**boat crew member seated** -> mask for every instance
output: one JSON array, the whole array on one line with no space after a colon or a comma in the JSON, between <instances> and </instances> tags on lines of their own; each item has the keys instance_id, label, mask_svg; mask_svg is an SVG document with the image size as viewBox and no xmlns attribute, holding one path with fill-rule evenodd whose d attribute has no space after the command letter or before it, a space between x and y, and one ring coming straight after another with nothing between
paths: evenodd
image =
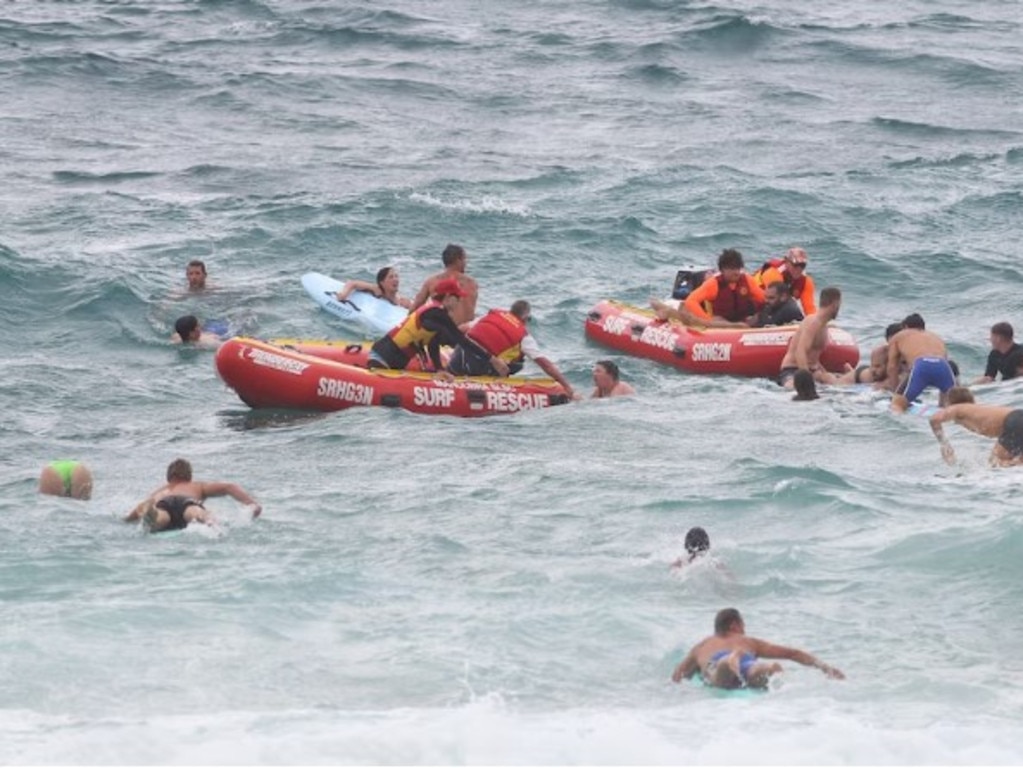
<instances>
[{"instance_id":1,"label":"boat crew member seated","mask_svg":"<svg viewBox=\"0 0 1023 768\"><path fill-rule=\"evenodd\" d=\"M744 261L741 253L734 249L724 249L718 259L718 273L710 276L686 298L683 307L693 316L706 320L716 318L733 322L748 323L750 318L756 314L765 303L763 288L748 274L744 270Z\"/></svg>"}]
</instances>

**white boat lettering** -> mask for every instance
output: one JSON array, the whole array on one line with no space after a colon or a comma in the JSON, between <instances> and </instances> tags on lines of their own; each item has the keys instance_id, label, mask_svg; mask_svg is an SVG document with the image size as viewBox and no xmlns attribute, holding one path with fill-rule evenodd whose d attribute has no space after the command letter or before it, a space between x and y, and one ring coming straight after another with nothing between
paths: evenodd
<instances>
[{"instance_id":1,"label":"white boat lettering","mask_svg":"<svg viewBox=\"0 0 1023 768\"><path fill-rule=\"evenodd\" d=\"M318 383L317 395L321 397L327 397L359 405L372 405L374 389L369 386L352 382L321 377Z\"/></svg>"},{"instance_id":2,"label":"white boat lettering","mask_svg":"<svg viewBox=\"0 0 1023 768\"><path fill-rule=\"evenodd\" d=\"M739 343L744 346L787 346L794 332L796 326L793 326L793 330L788 332L750 333L744 333L739 338Z\"/></svg>"},{"instance_id":3,"label":"white boat lettering","mask_svg":"<svg viewBox=\"0 0 1023 768\"><path fill-rule=\"evenodd\" d=\"M639 341L668 351L672 351L677 347L675 334L670 328L663 326L658 326L650 325L645 328L640 336Z\"/></svg>"},{"instance_id":4,"label":"white boat lettering","mask_svg":"<svg viewBox=\"0 0 1023 768\"><path fill-rule=\"evenodd\" d=\"M456 393L454 389L443 389L417 386L413 388L413 401L416 406L428 406L444 408L450 408L454 400Z\"/></svg>"},{"instance_id":5,"label":"white boat lettering","mask_svg":"<svg viewBox=\"0 0 1023 768\"><path fill-rule=\"evenodd\" d=\"M620 316L612 316L604 317L603 328L609 334L619 335L627 332L629 326L629 322Z\"/></svg>"},{"instance_id":6,"label":"white boat lettering","mask_svg":"<svg viewBox=\"0 0 1023 768\"><path fill-rule=\"evenodd\" d=\"M544 408L547 404L547 396L543 394L510 392L501 392L487 391L487 409L499 412L514 412L524 410Z\"/></svg>"},{"instance_id":7,"label":"white boat lettering","mask_svg":"<svg viewBox=\"0 0 1023 768\"><path fill-rule=\"evenodd\" d=\"M731 360L731 353L732 345L729 343L697 343L692 345L690 352L690 357L693 362L727 362Z\"/></svg>"},{"instance_id":8,"label":"white boat lettering","mask_svg":"<svg viewBox=\"0 0 1023 768\"><path fill-rule=\"evenodd\" d=\"M250 348L249 353L249 359L253 364L278 370L295 375L300 375L309 367L309 363L307 363L263 350L254 348Z\"/></svg>"}]
</instances>

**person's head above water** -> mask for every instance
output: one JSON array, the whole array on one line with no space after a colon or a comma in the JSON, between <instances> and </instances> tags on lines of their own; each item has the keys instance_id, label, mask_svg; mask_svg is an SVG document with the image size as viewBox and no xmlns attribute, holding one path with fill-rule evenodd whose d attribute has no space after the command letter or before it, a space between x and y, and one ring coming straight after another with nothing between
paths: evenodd
<instances>
[{"instance_id":1,"label":"person's head above water","mask_svg":"<svg viewBox=\"0 0 1023 768\"><path fill-rule=\"evenodd\" d=\"M199 322L196 316L192 315L187 315L178 318L175 323L175 330L182 342L186 342L191 341L197 338L196 333L199 329Z\"/></svg>"},{"instance_id":2,"label":"person's head above water","mask_svg":"<svg viewBox=\"0 0 1023 768\"><path fill-rule=\"evenodd\" d=\"M685 548L690 557L690 561L696 557L706 553L710 547L709 537L706 531L701 527L693 527L686 533L685 540Z\"/></svg>"}]
</instances>

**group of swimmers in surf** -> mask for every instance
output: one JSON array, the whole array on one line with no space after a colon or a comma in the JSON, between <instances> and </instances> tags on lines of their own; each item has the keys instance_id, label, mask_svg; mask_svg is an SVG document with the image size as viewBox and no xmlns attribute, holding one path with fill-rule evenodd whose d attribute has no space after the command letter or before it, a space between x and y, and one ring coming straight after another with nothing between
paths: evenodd
<instances>
[{"instance_id":1,"label":"group of swimmers in surf","mask_svg":"<svg viewBox=\"0 0 1023 768\"><path fill-rule=\"evenodd\" d=\"M946 462L955 456L940 426L949 420L971 431L997 440L989 459L993 466L1023 465L1023 409L977 404L969 390L959 385L959 368L949 359L945 341L927 327L920 313L913 313L886 328L886 341L872 350L869 364L841 372L828 371L821 363L821 355L828 342L828 324L838 317L842 299L840 288L831 286L821 289L819 307L814 300L814 284L807 271L808 256L804 248L793 247L780 259L767 260L754 274L747 273L741 252L726 248L718 257L718 272L680 271L673 295L684 302L676 308L656 298L650 303L660 319L707 327L752 327L768 324L798 324L781 361L777 379L780 385L795 392L794 400L818 400L817 384L833 385L870 384L891 393L891 409L902 414L928 388L938 389L940 411L930 419ZM999 374L1005 380L1023 374L1023 346L1014 343L1012 325L1001 321L991 327L991 350L984 375L975 383L992 382ZM781 314L779 302L785 302L786 312Z\"/></svg>"},{"instance_id":2,"label":"group of swimmers in surf","mask_svg":"<svg viewBox=\"0 0 1023 768\"><path fill-rule=\"evenodd\" d=\"M794 400L817 400L816 383L833 385L867 383L893 391L892 409L901 412L927 387L937 388L941 407L929 420L946 462L953 463L956 456L942 429L945 422L957 423L974 432L997 439L990 462L1003 466L1023 463L1023 409L977 405L969 389L958 385L958 371L948 357L944 342L915 313L886 329L886 342L871 351L869 364L836 375L819 364L829 322L837 318L842 301L839 288L825 287L816 306L812 278L806 274L807 254L802 248L791 248L783 259L767 261L753 276L745 273L741 254L733 249L724 250L718 260L719 272L693 286L678 309L656 299L650 302L661 318L712 327L746 327L799 322L780 365L778 383L796 392ZM442 254L445 270L429 277L413 300L400 297L398 272L390 266L378 271L376 284L350 280L337 295L343 301L355 290L363 290L410 310L409 319L374 344L371 365L404 369L410 358L409 348L427 347L434 336L456 348L457 366L444 372L438 356L430 355L439 374L507 375L520 369L524 357L531 357L572 395L574 391L554 365L540 354L526 327L531 312L528 302L518 301L508 310L493 310L475 321L477 282L465 273L467 257L463 247L450 244ZM674 682L700 675L706 684L723 688L766 688L772 676L781 671L780 658L817 668L833 679L844 679L844 673L804 651L746 635L744 619L736 608L725 608L716 614L713 633L695 644L672 672ZM125 515L125 522L141 521L151 533L184 528L194 522L210 524L216 520L204 504L208 497L229 496L249 507L254 518L262 508L247 491L235 483L194 481L190 462L179 457L167 467L166 481ZM85 500L91 498L93 478L84 462L64 460L49 463L40 473L39 492ZM982 382L1023 375L1023 347L1013 342L1013 327L1002 321L991 328L992 350ZM634 394L613 361L601 359L593 368L594 398ZM692 528L686 535L687 558L677 560L671 567L683 568L709 553L710 541L704 528ZM196 317L186 315L174 324L179 343L214 343L220 340L205 336ZM205 289L207 273L204 263L193 260L185 268L190 292ZM425 338L417 336L424 329L438 329Z\"/></svg>"}]
</instances>

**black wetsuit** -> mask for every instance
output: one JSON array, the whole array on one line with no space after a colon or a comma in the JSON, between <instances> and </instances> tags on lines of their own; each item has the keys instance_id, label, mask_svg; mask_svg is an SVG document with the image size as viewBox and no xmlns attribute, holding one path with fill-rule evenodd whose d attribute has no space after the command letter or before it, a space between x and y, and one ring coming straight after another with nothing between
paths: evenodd
<instances>
[{"instance_id":1,"label":"black wetsuit","mask_svg":"<svg viewBox=\"0 0 1023 768\"><path fill-rule=\"evenodd\" d=\"M790 297L775 309L766 304L755 317L752 327L759 327L785 325L798 322L805 318L800 304Z\"/></svg>"},{"instance_id":2,"label":"black wetsuit","mask_svg":"<svg viewBox=\"0 0 1023 768\"><path fill-rule=\"evenodd\" d=\"M1012 354L1023 348L1020 344L1014 343L1004 354L992 348L989 354L984 375L992 380L996 379L998 374L1001 374L1003 380L1008 380L1016 377L1016 373L1009 359Z\"/></svg>"}]
</instances>

